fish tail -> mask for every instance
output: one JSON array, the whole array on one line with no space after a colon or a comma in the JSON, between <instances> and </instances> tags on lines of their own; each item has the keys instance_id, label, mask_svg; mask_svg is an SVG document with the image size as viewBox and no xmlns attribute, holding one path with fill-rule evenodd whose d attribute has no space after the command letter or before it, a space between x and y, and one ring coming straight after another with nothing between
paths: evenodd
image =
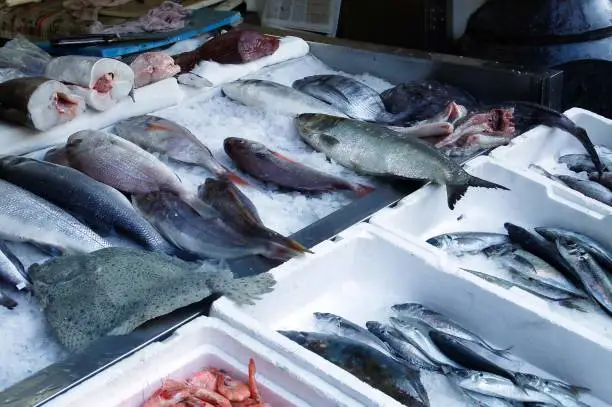
<instances>
[{"instance_id":1,"label":"fish tail","mask_svg":"<svg viewBox=\"0 0 612 407\"><path fill-rule=\"evenodd\" d=\"M575 131L569 132L576 138L580 141L591 158L600 176L601 176L606 169L599 156L596 150L594 145L590 139L586 130L582 127L576 126Z\"/></svg>"},{"instance_id":2,"label":"fish tail","mask_svg":"<svg viewBox=\"0 0 612 407\"><path fill-rule=\"evenodd\" d=\"M591 391L591 389L590 388L572 385L569 385L568 387L570 392L575 395L585 394L586 393L590 393Z\"/></svg>"},{"instance_id":3,"label":"fish tail","mask_svg":"<svg viewBox=\"0 0 612 407\"><path fill-rule=\"evenodd\" d=\"M0 291L0 306L3 306L11 310L17 306L18 304L15 300L3 292Z\"/></svg>"},{"instance_id":4,"label":"fish tail","mask_svg":"<svg viewBox=\"0 0 612 407\"><path fill-rule=\"evenodd\" d=\"M375 188L374 187L362 184L356 184L352 186L352 190L356 193L358 197L363 197L369 194L375 190Z\"/></svg>"},{"instance_id":5,"label":"fish tail","mask_svg":"<svg viewBox=\"0 0 612 407\"><path fill-rule=\"evenodd\" d=\"M507 348L501 349L497 349L490 346L486 347L494 354L500 357L509 360L511 359L508 356L508 355L513 347L514 346L511 346Z\"/></svg>"},{"instance_id":6,"label":"fish tail","mask_svg":"<svg viewBox=\"0 0 612 407\"><path fill-rule=\"evenodd\" d=\"M447 201L449 209L453 210L456 204L464 195L468 189L468 185L446 185L447 193Z\"/></svg>"},{"instance_id":7,"label":"fish tail","mask_svg":"<svg viewBox=\"0 0 612 407\"><path fill-rule=\"evenodd\" d=\"M268 246L268 256L274 259L285 261L305 253L313 253L313 252L298 242L289 238L283 237L281 234L276 237L270 237L270 243Z\"/></svg>"},{"instance_id":8,"label":"fish tail","mask_svg":"<svg viewBox=\"0 0 612 407\"><path fill-rule=\"evenodd\" d=\"M262 295L272 292L276 281L272 275L272 274L266 272L255 276L245 277L232 280L227 287L223 290L223 295L240 305L253 305L255 301L260 300Z\"/></svg>"}]
</instances>

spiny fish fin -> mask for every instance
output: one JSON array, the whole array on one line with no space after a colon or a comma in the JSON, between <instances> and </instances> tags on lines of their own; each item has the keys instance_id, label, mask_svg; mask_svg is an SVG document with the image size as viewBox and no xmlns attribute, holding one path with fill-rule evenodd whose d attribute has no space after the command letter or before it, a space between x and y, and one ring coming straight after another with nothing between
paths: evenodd
<instances>
[{"instance_id":1,"label":"spiny fish fin","mask_svg":"<svg viewBox=\"0 0 612 407\"><path fill-rule=\"evenodd\" d=\"M339 143L339 139L338 141L335 137L325 134L324 134L320 136L320 138L321 142L329 147L333 147Z\"/></svg>"},{"instance_id":2,"label":"spiny fish fin","mask_svg":"<svg viewBox=\"0 0 612 407\"><path fill-rule=\"evenodd\" d=\"M353 186L353 190L357 195L359 197L363 197L369 194L374 191L376 191L374 187L362 184L356 184Z\"/></svg>"},{"instance_id":3,"label":"spiny fish fin","mask_svg":"<svg viewBox=\"0 0 612 407\"><path fill-rule=\"evenodd\" d=\"M470 178L468 181L468 185L472 187L488 188L492 189L496 189L509 190L509 188L480 178L474 176L470 176Z\"/></svg>"},{"instance_id":4,"label":"spiny fish fin","mask_svg":"<svg viewBox=\"0 0 612 407\"><path fill-rule=\"evenodd\" d=\"M292 163L296 163L296 161L289 158L285 156L280 153L273 151L272 150L272 154L276 157L282 160Z\"/></svg>"},{"instance_id":5,"label":"spiny fish fin","mask_svg":"<svg viewBox=\"0 0 612 407\"><path fill-rule=\"evenodd\" d=\"M147 131L163 131L172 132L175 130L174 129L167 125L162 124L158 123L146 123Z\"/></svg>"},{"instance_id":6,"label":"spiny fish fin","mask_svg":"<svg viewBox=\"0 0 612 407\"><path fill-rule=\"evenodd\" d=\"M447 193L447 201L449 209L453 210L456 204L464 195L468 189L468 185L446 185Z\"/></svg>"},{"instance_id":7,"label":"spiny fish fin","mask_svg":"<svg viewBox=\"0 0 612 407\"><path fill-rule=\"evenodd\" d=\"M240 278L229 281L227 286L222 290L222 294L239 305L253 305L262 295L273 291L273 288L276 282L272 274L266 272L255 276Z\"/></svg>"}]
</instances>

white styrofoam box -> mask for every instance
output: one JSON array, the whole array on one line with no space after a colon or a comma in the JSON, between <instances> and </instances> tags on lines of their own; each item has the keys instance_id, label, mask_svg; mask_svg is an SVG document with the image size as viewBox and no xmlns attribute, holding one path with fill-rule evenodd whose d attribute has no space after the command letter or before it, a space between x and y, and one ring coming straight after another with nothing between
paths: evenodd
<instances>
[{"instance_id":1,"label":"white styrofoam box","mask_svg":"<svg viewBox=\"0 0 612 407\"><path fill-rule=\"evenodd\" d=\"M438 253L426 250L409 239L401 239L390 232L369 224L360 224L345 231L334 241L326 241L314 248L315 254L292 260L272 270L277 282L276 289L252 307L242 308L223 298L214 303L211 315L225 320L283 354L293 355L292 361L309 370L350 396L369 406L400 406L395 401L336 366L319 357L274 331L279 330L313 330L312 312L329 312L340 315L363 326L367 320L385 320L392 304L410 301L419 302L447 315L499 347L513 346L512 353L522 360L518 362L520 368L538 374L544 371L575 384L591 387L600 398L612 402L609 368L612 364L612 338L603 332L597 333L582 328L571 316L549 312L545 304L532 301L516 301L515 293L489 283L440 260ZM428 391L432 407L462 405L457 399L457 393L445 379L424 374L424 383ZM605 406L600 400L589 400L590 406ZM427 216L425 211L418 216Z\"/></svg>"},{"instance_id":2,"label":"white styrofoam box","mask_svg":"<svg viewBox=\"0 0 612 407\"><path fill-rule=\"evenodd\" d=\"M199 371L209 367L214 367L226 370L232 376L248 384L248 367L249 357L254 359L257 371L256 378L263 400L274 406L290 407L295 406L355 406L359 404L313 375L296 366L285 358L248 335L229 326L224 322L214 318L200 317L180 328L165 341L152 344L89 379L68 392L48 402L46 407L140 407L146 399L160 387L165 379L184 380Z\"/></svg>"}]
</instances>

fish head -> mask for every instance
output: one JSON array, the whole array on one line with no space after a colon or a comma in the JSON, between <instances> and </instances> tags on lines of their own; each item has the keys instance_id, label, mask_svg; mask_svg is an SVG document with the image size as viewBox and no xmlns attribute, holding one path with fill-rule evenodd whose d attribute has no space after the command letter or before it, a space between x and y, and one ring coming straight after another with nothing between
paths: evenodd
<instances>
[{"instance_id":1,"label":"fish head","mask_svg":"<svg viewBox=\"0 0 612 407\"><path fill-rule=\"evenodd\" d=\"M0 169L6 169L10 167L15 166L32 161L32 159L20 156L11 155L7 155L0 158Z\"/></svg>"},{"instance_id":2,"label":"fish head","mask_svg":"<svg viewBox=\"0 0 612 407\"><path fill-rule=\"evenodd\" d=\"M179 199L177 196L169 192L158 191L145 194L136 194L132 195L132 204L138 211L144 214L164 213L172 207L171 203Z\"/></svg>"},{"instance_id":3,"label":"fish head","mask_svg":"<svg viewBox=\"0 0 612 407\"><path fill-rule=\"evenodd\" d=\"M385 325L380 322L376 321L367 321L365 325L368 330L369 331L373 334L377 336L378 336L382 335L385 331Z\"/></svg>"},{"instance_id":4,"label":"fish head","mask_svg":"<svg viewBox=\"0 0 612 407\"><path fill-rule=\"evenodd\" d=\"M416 303L412 303L408 303L396 304L391 307L392 311L399 313L408 312L406 313L416 312L424 309L425 308L423 305Z\"/></svg>"},{"instance_id":5,"label":"fish head","mask_svg":"<svg viewBox=\"0 0 612 407\"><path fill-rule=\"evenodd\" d=\"M207 178L204 183L198 186L198 197L209 197L218 195L224 191L232 186L230 182L213 178Z\"/></svg>"},{"instance_id":6,"label":"fish head","mask_svg":"<svg viewBox=\"0 0 612 407\"><path fill-rule=\"evenodd\" d=\"M571 256L580 258L585 259L587 258L587 251L583 248L576 242L567 237L557 235L555 240L555 244L558 249L561 253L565 252Z\"/></svg>"},{"instance_id":7,"label":"fish head","mask_svg":"<svg viewBox=\"0 0 612 407\"><path fill-rule=\"evenodd\" d=\"M233 137L229 137L224 140L224 150L229 156L233 158L238 156L242 156L248 153L266 152L269 150L262 144L254 141L241 138Z\"/></svg>"},{"instance_id":8,"label":"fish head","mask_svg":"<svg viewBox=\"0 0 612 407\"><path fill-rule=\"evenodd\" d=\"M503 377L491 373L485 372L481 372L473 371L468 373L462 378L458 382L459 386L465 389L477 389L482 386L490 387L503 386L514 386L514 384L509 380Z\"/></svg>"}]
</instances>

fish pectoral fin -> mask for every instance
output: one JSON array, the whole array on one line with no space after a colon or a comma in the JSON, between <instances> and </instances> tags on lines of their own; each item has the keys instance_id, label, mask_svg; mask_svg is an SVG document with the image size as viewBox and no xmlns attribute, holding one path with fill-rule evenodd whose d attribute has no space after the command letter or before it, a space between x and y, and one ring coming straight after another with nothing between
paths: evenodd
<instances>
[{"instance_id":1,"label":"fish pectoral fin","mask_svg":"<svg viewBox=\"0 0 612 407\"><path fill-rule=\"evenodd\" d=\"M297 162L285 156L280 153L276 152L272 152L272 154L276 157L280 159L291 163L294 163Z\"/></svg>"},{"instance_id":2,"label":"fish pectoral fin","mask_svg":"<svg viewBox=\"0 0 612 407\"><path fill-rule=\"evenodd\" d=\"M335 145L339 144L339 139L338 141L335 137L328 135L324 134L320 136L320 138L321 142L330 148L335 146Z\"/></svg>"},{"instance_id":3,"label":"fish pectoral fin","mask_svg":"<svg viewBox=\"0 0 612 407\"><path fill-rule=\"evenodd\" d=\"M147 123L146 128L147 126L147 131L159 131L172 132L175 130L170 127L162 124L156 123Z\"/></svg>"}]
</instances>

